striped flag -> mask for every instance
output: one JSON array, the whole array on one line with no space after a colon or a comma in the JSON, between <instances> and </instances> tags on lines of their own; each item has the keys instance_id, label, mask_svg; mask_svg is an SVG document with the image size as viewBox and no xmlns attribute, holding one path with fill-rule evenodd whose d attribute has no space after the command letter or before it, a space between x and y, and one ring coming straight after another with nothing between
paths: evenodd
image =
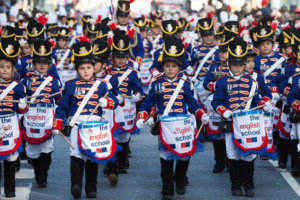
<instances>
[{"instance_id":1,"label":"striped flag","mask_svg":"<svg viewBox=\"0 0 300 200\"><path fill-rule=\"evenodd\" d=\"M97 151L97 153L102 153L107 152L107 148L105 147L101 148L99 148L95 151Z\"/></svg>"},{"instance_id":2,"label":"striped flag","mask_svg":"<svg viewBox=\"0 0 300 200\"><path fill-rule=\"evenodd\" d=\"M184 142L186 143L181 143L181 148L185 148L190 147L190 142Z\"/></svg>"},{"instance_id":3,"label":"striped flag","mask_svg":"<svg viewBox=\"0 0 300 200\"><path fill-rule=\"evenodd\" d=\"M114 11L113 0L111 0L111 4L109 8L111 16L111 19L113 22L114 18Z\"/></svg>"}]
</instances>

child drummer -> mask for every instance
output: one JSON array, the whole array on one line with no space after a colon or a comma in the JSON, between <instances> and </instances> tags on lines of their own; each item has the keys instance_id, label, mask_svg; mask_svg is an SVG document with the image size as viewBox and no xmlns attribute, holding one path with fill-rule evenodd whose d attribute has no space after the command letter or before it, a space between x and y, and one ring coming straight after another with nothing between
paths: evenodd
<instances>
[{"instance_id":1,"label":"child drummer","mask_svg":"<svg viewBox=\"0 0 300 200\"><path fill-rule=\"evenodd\" d=\"M22 151L21 140L21 135L18 118L16 113L24 114L28 109L28 107L25 101L25 93L26 89L25 86L18 82L12 80L12 76L14 72L14 67L16 63L17 57L20 52L20 46L18 42L10 39L2 39L1 43L0 54L0 88L2 92L0 94L0 99L5 101L0 101L0 113L1 117L0 126L0 159L4 166L4 187L5 197L15 197L15 171L16 161L19 155ZM8 101L19 100L21 103L12 103ZM1 172L2 164L0 162L0 174Z\"/></svg>"},{"instance_id":2,"label":"child drummer","mask_svg":"<svg viewBox=\"0 0 300 200\"><path fill-rule=\"evenodd\" d=\"M118 101L114 95L109 91L105 82L101 81L100 82L93 76L95 63L91 44L87 41L82 41L73 45L72 50L75 60L75 67L79 77L68 81L65 84L65 88L63 91L63 97L56 110L55 116L56 118L53 127L53 133L57 134L62 130L63 120L66 115L69 120L69 125L72 129L69 133L65 133L68 137L70 133L71 143L76 149L71 148L71 192L75 200L81 198L82 184L84 169L86 178L85 190L87 198L97 198L97 186L98 164L95 162L91 162L91 158L83 154L78 144L78 126L81 122L85 122L96 107L99 102L100 106L89 119L87 123L91 121L101 121L102 109L115 109L118 105ZM106 97L104 95L108 93Z\"/></svg>"},{"instance_id":3,"label":"child drummer","mask_svg":"<svg viewBox=\"0 0 300 200\"><path fill-rule=\"evenodd\" d=\"M229 55L228 61L230 70L228 75L218 80L214 97L212 102L212 106L215 111L220 114L222 118L229 119L232 115L232 110L250 96L251 90L254 80L250 77L244 74L247 52L247 43L240 38L235 38L229 45L228 49ZM245 157L239 155L238 150L232 139L232 133L225 133L226 149L229 165L230 179L232 183L231 189L234 196L242 196L243 194L240 185L239 161L242 160L246 182L245 189L247 198L254 196L254 186L253 182L254 162L257 154L251 154ZM265 102L259 98L258 94L254 94L258 91L256 87L255 89L250 108L259 105L264 105L264 111L268 111L271 107L270 101ZM245 108L247 104L242 104L241 109ZM237 87L233 87L233 85L238 85Z\"/></svg>"},{"instance_id":4,"label":"child drummer","mask_svg":"<svg viewBox=\"0 0 300 200\"><path fill-rule=\"evenodd\" d=\"M54 103L57 104L61 98L60 90L61 91L60 81L53 76L48 74L49 69L51 66L51 59L52 45L49 41L38 40L33 43L32 51L33 65L35 69L34 74L24 77L21 81L27 88L26 96L37 96L30 99L29 110L24 116L23 126L24 124L23 133L23 137L27 144L26 151L27 156L32 159L32 163L35 174L35 179L38 183L38 187L43 188L47 187L47 180L48 172L51 162L51 155L53 151L53 138L51 130L53 125L54 117ZM33 119L33 116L45 117L41 120L37 119ZM53 95L48 98L49 95Z\"/></svg>"},{"instance_id":5,"label":"child drummer","mask_svg":"<svg viewBox=\"0 0 300 200\"><path fill-rule=\"evenodd\" d=\"M182 115L187 115L188 111L196 116L197 119L207 124L209 118L204 112L201 107L193 97L192 90L193 90L193 86L191 82L187 80L187 77L179 73L181 68L182 58L184 55L184 46L180 39L168 39L166 42L163 52L163 69L166 74L159 77L151 84L151 88L149 94L141 106L138 115L138 120L137 124L138 128L142 128L145 124L144 121L151 112L152 107L155 106L158 108L158 115L175 116ZM160 154L161 170L161 175L163 184L162 191L163 199L172 199L174 195L174 182L175 180L177 194L181 195L185 194L186 178L190 157L195 151L188 152L185 156L178 156L175 172L175 178L173 171L174 158L169 159L173 152L168 148L169 144L163 147ZM175 100L171 106L168 106L168 102L172 101L171 99ZM175 92L175 90L179 91L178 95L171 97ZM198 145L193 142L189 141L189 145ZM177 88L177 85L181 85L181 88ZM186 108L186 104L188 105L188 109ZM183 150L179 148L178 151ZM166 110L170 107L169 111Z\"/></svg>"}]
</instances>

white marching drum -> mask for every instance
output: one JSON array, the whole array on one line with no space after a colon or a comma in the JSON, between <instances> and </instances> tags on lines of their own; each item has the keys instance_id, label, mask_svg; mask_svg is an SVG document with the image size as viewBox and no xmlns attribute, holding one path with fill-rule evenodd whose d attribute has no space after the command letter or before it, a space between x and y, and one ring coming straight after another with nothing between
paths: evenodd
<instances>
[{"instance_id":1,"label":"white marching drum","mask_svg":"<svg viewBox=\"0 0 300 200\"><path fill-rule=\"evenodd\" d=\"M150 84L152 79L152 75L149 70L152 65L153 61L152 62L151 58L144 58L142 61L140 68L141 80L143 87L144 93L147 94L149 93L149 84Z\"/></svg>"},{"instance_id":2,"label":"white marching drum","mask_svg":"<svg viewBox=\"0 0 300 200\"><path fill-rule=\"evenodd\" d=\"M205 88L203 86L204 79L203 78L200 82L196 82L195 85L195 94L197 94L197 98L195 98L201 102L199 102L202 106L206 105L206 101L207 97L210 93L209 91L205 90Z\"/></svg>"},{"instance_id":3,"label":"white marching drum","mask_svg":"<svg viewBox=\"0 0 300 200\"><path fill-rule=\"evenodd\" d=\"M76 70L58 70L58 74L63 85L66 83L64 82L66 82L77 77L77 73Z\"/></svg>"}]
</instances>

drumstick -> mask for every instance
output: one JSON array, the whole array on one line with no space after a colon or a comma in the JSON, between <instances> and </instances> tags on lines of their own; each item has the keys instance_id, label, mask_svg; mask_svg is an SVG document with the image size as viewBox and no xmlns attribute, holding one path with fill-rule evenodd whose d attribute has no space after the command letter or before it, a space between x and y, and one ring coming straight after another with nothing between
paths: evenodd
<instances>
[{"instance_id":1,"label":"drumstick","mask_svg":"<svg viewBox=\"0 0 300 200\"><path fill-rule=\"evenodd\" d=\"M34 96L29 96L25 97L26 99L38 97L45 96L47 94L42 94Z\"/></svg>"},{"instance_id":2,"label":"drumstick","mask_svg":"<svg viewBox=\"0 0 300 200\"><path fill-rule=\"evenodd\" d=\"M254 94L248 98L248 99L244 101L231 111L232 112L233 112L239 108L249 100L254 97L257 93Z\"/></svg>"},{"instance_id":3,"label":"drumstick","mask_svg":"<svg viewBox=\"0 0 300 200\"><path fill-rule=\"evenodd\" d=\"M198 138L201 130L203 128L204 124L204 122L202 122L202 123L195 138ZM208 117L210 112L210 111L210 109L207 113Z\"/></svg>"},{"instance_id":4,"label":"drumstick","mask_svg":"<svg viewBox=\"0 0 300 200\"><path fill-rule=\"evenodd\" d=\"M94 113L98 108L101 104L102 103L98 103L94 110L92 112L83 124L85 124ZM108 91L102 98L106 98L109 93Z\"/></svg>"},{"instance_id":5,"label":"drumstick","mask_svg":"<svg viewBox=\"0 0 300 200\"><path fill-rule=\"evenodd\" d=\"M187 69L180 71L182 73L187 71Z\"/></svg>"},{"instance_id":6,"label":"drumstick","mask_svg":"<svg viewBox=\"0 0 300 200\"><path fill-rule=\"evenodd\" d=\"M68 140L61 132L62 131L59 131L59 135L70 145L74 150L75 148Z\"/></svg>"},{"instance_id":7,"label":"drumstick","mask_svg":"<svg viewBox=\"0 0 300 200\"><path fill-rule=\"evenodd\" d=\"M157 110L148 116L143 122L144 124L146 122L153 116L157 113L158 109Z\"/></svg>"},{"instance_id":8,"label":"drumstick","mask_svg":"<svg viewBox=\"0 0 300 200\"><path fill-rule=\"evenodd\" d=\"M48 96L43 97L45 98L49 98L58 94L62 93L62 91L55 93Z\"/></svg>"},{"instance_id":9,"label":"drumstick","mask_svg":"<svg viewBox=\"0 0 300 200\"><path fill-rule=\"evenodd\" d=\"M247 111L250 111L258 109L263 107L267 105L264 104L253 108ZM269 102L272 104L274 102Z\"/></svg>"},{"instance_id":10,"label":"drumstick","mask_svg":"<svg viewBox=\"0 0 300 200\"><path fill-rule=\"evenodd\" d=\"M125 98L132 98L132 96L121 95ZM145 96L140 96L140 98L145 98Z\"/></svg>"},{"instance_id":11,"label":"drumstick","mask_svg":"<svg viewBox=\"0 0 300 200\"><path fill-rule=\"evenodd\" d=\"M18 103L20 103L20 101L18 100L0 100L0 101L5 102ZM32 103L29 101L25 101L25 103Z\"/></svg>"}]
</instances>

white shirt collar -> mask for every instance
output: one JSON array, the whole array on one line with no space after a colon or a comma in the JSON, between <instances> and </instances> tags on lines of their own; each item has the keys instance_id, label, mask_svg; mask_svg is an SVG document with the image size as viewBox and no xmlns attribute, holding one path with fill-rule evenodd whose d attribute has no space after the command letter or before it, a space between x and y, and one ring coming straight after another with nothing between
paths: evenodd
<instances>
[{"instance_id":1,"label":"white shirt collar","mask_svg":"<svg viewBox=\"0 0 300 200\"><path fill-rule=\"evenodd\" d=\"M243 72L241 75L237 76L233 74L231 70L229 72L232 77L236 80L239 80L243 74Z\"/></svg>"}]
</instances>

